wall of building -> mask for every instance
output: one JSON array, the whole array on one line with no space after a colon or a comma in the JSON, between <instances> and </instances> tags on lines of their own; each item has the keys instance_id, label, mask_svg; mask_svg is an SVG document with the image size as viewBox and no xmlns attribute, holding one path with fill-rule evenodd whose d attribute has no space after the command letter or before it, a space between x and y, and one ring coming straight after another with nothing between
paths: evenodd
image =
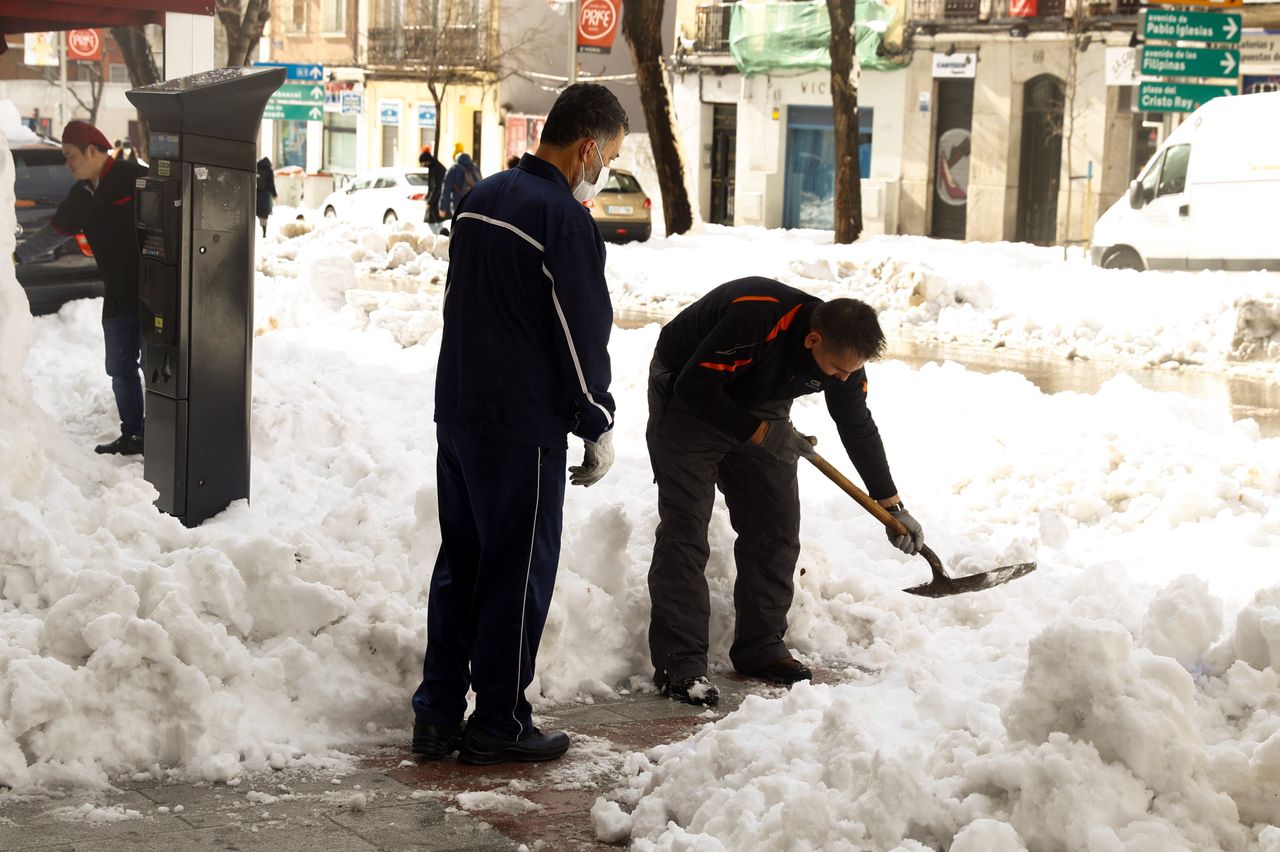
<instances>
[{"instance_id":1,"label":"wall of building","mask_svg":"<svg viewBox=\"0 0 1280 852\"><path fill-rule=\"evenodd\" d=\"M686 180L693 206L705 220L710 214L711 144L712 116L715 103L737 104L737 142L735 178L735 224L780 227L783 219L788 108L798 106L831 106L830 75L826 70L791 76L752 75L690 70L675 76L674 95L682 146L691 168ZM902 72L864 71L859 82L859 106L873 110L871 169L862 185L865 228L868 233L895 233L901 170L901 156L906 130L902 110L908 80Z\"/></svg>"}]
</instances>

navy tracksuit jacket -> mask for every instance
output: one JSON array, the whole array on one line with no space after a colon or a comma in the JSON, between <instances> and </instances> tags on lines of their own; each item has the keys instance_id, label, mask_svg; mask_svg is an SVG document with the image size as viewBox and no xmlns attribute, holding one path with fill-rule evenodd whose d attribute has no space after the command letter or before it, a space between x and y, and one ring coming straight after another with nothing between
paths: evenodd
<instances>
[{"instance_id":1,"label":"navy tracksuit jacket","mask_svg":"<svg viewBox=\"0 0 1280 852\"><path fill-rule=\"evenodd\" d=\"M479 182L460 202L454 219L444 305L444 327L436 380L437 482L442 545L433 573L428 606L428 637L423 680L412 701L417 720L448 725L462 721L469 686L477 693L472 721L493 735L515 740L532 733L531 711L523 692L532 680L536 655L551 598L559 556L568 432L593 442L612 427L614 404L608 390L611 376L607 345L612 324L612 309L604 277L605 245L589 212L574 200L566 178L552 165L527 153L516 167Z\"/></svg>"}]
</instances>

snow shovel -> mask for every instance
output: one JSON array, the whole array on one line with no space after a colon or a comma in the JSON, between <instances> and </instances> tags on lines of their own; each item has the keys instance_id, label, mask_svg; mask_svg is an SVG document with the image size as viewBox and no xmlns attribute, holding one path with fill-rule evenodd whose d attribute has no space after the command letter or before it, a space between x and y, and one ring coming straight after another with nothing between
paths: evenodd
<instances>
[{"instance_id":1,"label":"snow shovel","mask_svg":"<svg viewBox=\"0 0 1280 852\"><path fill-rule=\"evenodd\" d=\"M937 556L928 546L922 546L920 553L929 563L933 576L930 582L905 589L908 593L935 598L983 590L998 586L1025 575L1036 569L1036 562L1023 563L962 577L951 578L945 573ZM815 453L809 461L878 520L890 531L897 535L908 535L907 528L889 512L821 456Z\"/></svg>"}]
</instances>

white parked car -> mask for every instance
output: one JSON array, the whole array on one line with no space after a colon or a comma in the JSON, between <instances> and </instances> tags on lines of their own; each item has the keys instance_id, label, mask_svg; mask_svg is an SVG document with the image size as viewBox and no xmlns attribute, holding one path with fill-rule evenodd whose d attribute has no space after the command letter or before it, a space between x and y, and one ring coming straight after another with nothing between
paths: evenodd
<instances>
[{"instance_id":1,"label":"white parked car","mask_svg":"<svg viewBox=\"0 0 1280 852\"><path fill-rule=\"evenodd\" d=\"M1095 224L1091 249L1092 261L1101 267L1162 270L1280 270L1280 247L1276 226L1280 194L1280 92L1214 98L1199 108L1170 134L1130 188Z\"/></svg>"},{"instance_id":2,"label":"white parked car","mask_svg":"<svg viewBox=\"0 0 1280 852\"><path fill-rule=\"evenodd\" d=\"M325 218L364 223L406 221L423 222L427 211L428 170L385 167L359 174L344 187L328 195L322 203L321 209Z\"/></svg>"}]
</instances>

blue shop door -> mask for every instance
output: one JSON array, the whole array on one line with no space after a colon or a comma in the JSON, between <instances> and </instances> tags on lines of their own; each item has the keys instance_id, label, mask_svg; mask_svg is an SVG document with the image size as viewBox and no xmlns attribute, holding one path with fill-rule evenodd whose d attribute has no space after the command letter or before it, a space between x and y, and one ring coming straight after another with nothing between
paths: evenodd
<instances>
[{"instance_id":1,"label":"blue shop door","mask_svg":"<svg viewBox=\"0 0 1280 852\"><path fill-rule=\"evenodd\" d=\"M783 228L833 229L834 220L835 172L835 148L833 107L791 106L788 110L786 168L784 183ZM873 108L859 108L859 162L861 178L865 179L869 173L872 143Z\"/></svg>"}]
</instances>

